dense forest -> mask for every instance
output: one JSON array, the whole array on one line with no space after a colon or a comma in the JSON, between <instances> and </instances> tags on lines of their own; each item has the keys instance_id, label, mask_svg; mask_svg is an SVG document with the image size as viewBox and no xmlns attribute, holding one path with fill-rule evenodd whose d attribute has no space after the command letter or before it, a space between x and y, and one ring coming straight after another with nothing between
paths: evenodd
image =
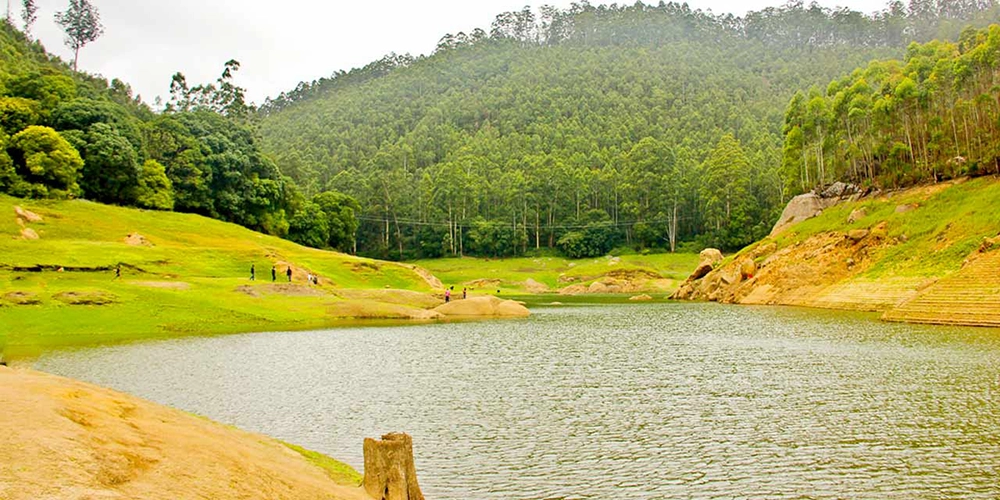
<instances>
[{"instance_id":1,"label":"dense forest","mask_svg":"<svg viewBox=\"0 0 1000 500\"><path fill-rule=\"evenodd\" d=\"M786 111L784 156L783 161L787 179L795 186L804 188L838 179L849 180L861 184L896 187L960 176L1000 172L1000 26L993 25L985 29L965 28L955 43L937 40L924 44L914 43L909 46L903 60L876 61L822 88L818 87L794 95Z\"/></svg>"},{"instance_id":2,"label":"dense forest","mask_svg":"<svg viewBox=\"0 0 1000 500\"><path fill-rule=\"evenodd\" d=\"M615 248L689 250L707 245L735 249L765 235L789 196L838 179L887 187L997 169L999 27L981 29L1000 18L995 0L940 1L912 0L907 6L897 1L870 15L794 2L737 17L692 10L685 4L546 7L499 14L490 29L444 36L432 55L415 57L391 54L367 66L300 86L256 108L233 81L240 63L230 60L215 83L191 84L178 72L170 83L171 96L162 109L151 109L124 82L86 74L48 53L29 33L33 13L25 9L23 30L0 21L0 191L23 197L74 197L127 206L198 213L311 245L394 259L468 254L498 257L556 250L572 257L601 255ZM74 55L104 31L94 9L85 38L73 42ZM75 22L68 9L59 22ZM70 6L95 7L82 0Z\"/></svg>"},{"instance_id":3,"label":"dense forest","mask_svg":"<svg viewBox=\"0 0 1000 500\"><path fill-rule=\"evenodd\" d=\"M74 70L72 66L47 53L40 43L28 39L27 30L17 30L9 20L0 23L0 191L22 197L84 198L98 202L160 210L174 210L200 214L321 247L333 246L348 249L353 245L357 203L333 192L316 197L327 210L323 214L323 232L317 240L316 216L291 179L283 175L272 158L262 152L254 120L256 109L244 101L244 90L232 82L240 64L234 60L226 64L217 82L190 87L179 72L171 82L171 98L164 110L155 112L132 93L131 87L119 80L107 80ZM83 44L75 42L77 53ZM311 221L305 229L302 220ZM90 33L98 36L102 28Z\"/></svg>"},{"instance_id":4,"label":"dense forest","mask_svg":"<svg viewBox=\"0 0 1000 500\"><path fill-rule=\"evenodd\" d=\"M307 194L331 189L355 197L363 208L357 246L360 252L386 258L430 257L466 253L499 257L555 247L572 256L601 254L616 246L675 249L710 245L736 249L766 234L789 196L838 177L836 172L800 179L789 174L783 112L795 91L822 85L876 59L903 57L910 40L956 39L966 25L982 26L999 18L995 1L942 2L915 0L906 5L895 1L873 15L794 2L738 17L696 11L683 4L593 6L585 2L564 10L544 7L500 14L490 29L444 36L433 55L418 57L390 55L364 68L304 84L261 107L264 147Z\"/></svg>"}]
</instances>

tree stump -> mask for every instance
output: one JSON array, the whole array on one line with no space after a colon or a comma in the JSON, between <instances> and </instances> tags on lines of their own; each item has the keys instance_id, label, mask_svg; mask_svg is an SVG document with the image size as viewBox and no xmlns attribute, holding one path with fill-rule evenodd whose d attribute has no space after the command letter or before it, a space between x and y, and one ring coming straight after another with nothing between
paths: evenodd
<instances>
[{"instance_id":1,"label":"tree stump","mask_svg":"<svg viewBox=\"0 0 1000 500\"><path fill-rule=\"evenodd\" d=\"M363 486L367 493L375 499L384 500L425 500L418 484L414 460L411 436L404 433L391 433L382 436L382 441L370 438L364 439L364 473Z\"/></svg>"}]
</instances>

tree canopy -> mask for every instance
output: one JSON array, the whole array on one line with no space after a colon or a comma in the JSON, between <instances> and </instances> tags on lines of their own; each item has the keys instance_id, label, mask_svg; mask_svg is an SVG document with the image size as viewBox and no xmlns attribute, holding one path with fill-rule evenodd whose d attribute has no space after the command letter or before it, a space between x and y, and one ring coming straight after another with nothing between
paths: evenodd
<instances>
[{"instance_id":1,"label":"tree canopy","mask_svg":"<svg viewBox=\"0 0 1000 500\"><path fill-rule=\"evenodd\" d=\"M547 7L502 13L488 30L445 35L431 56L390 55L359 69L306 83L266 103L261 107L263 146L307 195L333 189L361 202L358 251L385 259L459 254L510 255L543 248L567 248L587 228L586 213L605 212L616 244L673 249L682 245L740 247L766 234L789 197L803 188L781 165L793 153L785 146L786 106L795 90L821 85L872 60L904 56L909 40L958 35L961 26L998 19L995 2L912 2L908 7L895 1L872 15L793 2L740 16L710 14L679 3L619 5L575 4L566 10ZM804 141L829 131L825 116L831 104L803 98L803 110L815 119L802 132ZM489 242L505 241L499 250Z\"/></svg>"}]
</instances>

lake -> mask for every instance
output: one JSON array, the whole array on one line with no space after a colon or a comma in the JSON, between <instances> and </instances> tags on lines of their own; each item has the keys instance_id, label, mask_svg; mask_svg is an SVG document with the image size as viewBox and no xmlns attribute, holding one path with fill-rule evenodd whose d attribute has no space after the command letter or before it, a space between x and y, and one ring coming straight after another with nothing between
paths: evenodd
<instances>
[{"instance_id":1,"label":"lake","mask_svg":"<svg viewBox=\"0 0 1000 500\"><path fill-rule=\"evenodd\" d=\"M398 430L413 435L419 482L428 499L624 499L736 497L801 498L997 498L1000 485L1000 331L879 323L873 316L810 310L673 303L539 308L529 320L358 328L179 339L53 352L35 361L38 369L99 384L320 451L362 468L362 439Z\"/></svg>"}]
</instances>

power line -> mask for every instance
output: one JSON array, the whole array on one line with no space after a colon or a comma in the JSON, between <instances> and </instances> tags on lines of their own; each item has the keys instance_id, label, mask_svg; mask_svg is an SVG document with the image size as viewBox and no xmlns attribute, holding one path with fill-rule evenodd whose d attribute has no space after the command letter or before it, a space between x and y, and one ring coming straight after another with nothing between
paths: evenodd
<instances>
[{"instance_id":1,"label":"power line","mask_svg":"<svg viewBox=\"0 0 1000 500\"><path fill-rule=\"evenodd\" d=\"M401 219L393 219L364 216L359 216L358 220L383 223L390 222L403 226L420 227L443 227L448 228L452 227L466 229L474 227L473 225L467 222L456 223L429 221L424 221ZM640 224L670 224L674 219L656 219L658 220L598 223L607 227L614 227L618 228L631 227ZM558 225L533 225L515 224L524 227L541 230L576 229L584 229L593 225L591 224L578 224L574 225L570 224ZM679 216L675 219L678 221L695 219L692 217L685 217Z\"/></svg>"}]
</instances>

